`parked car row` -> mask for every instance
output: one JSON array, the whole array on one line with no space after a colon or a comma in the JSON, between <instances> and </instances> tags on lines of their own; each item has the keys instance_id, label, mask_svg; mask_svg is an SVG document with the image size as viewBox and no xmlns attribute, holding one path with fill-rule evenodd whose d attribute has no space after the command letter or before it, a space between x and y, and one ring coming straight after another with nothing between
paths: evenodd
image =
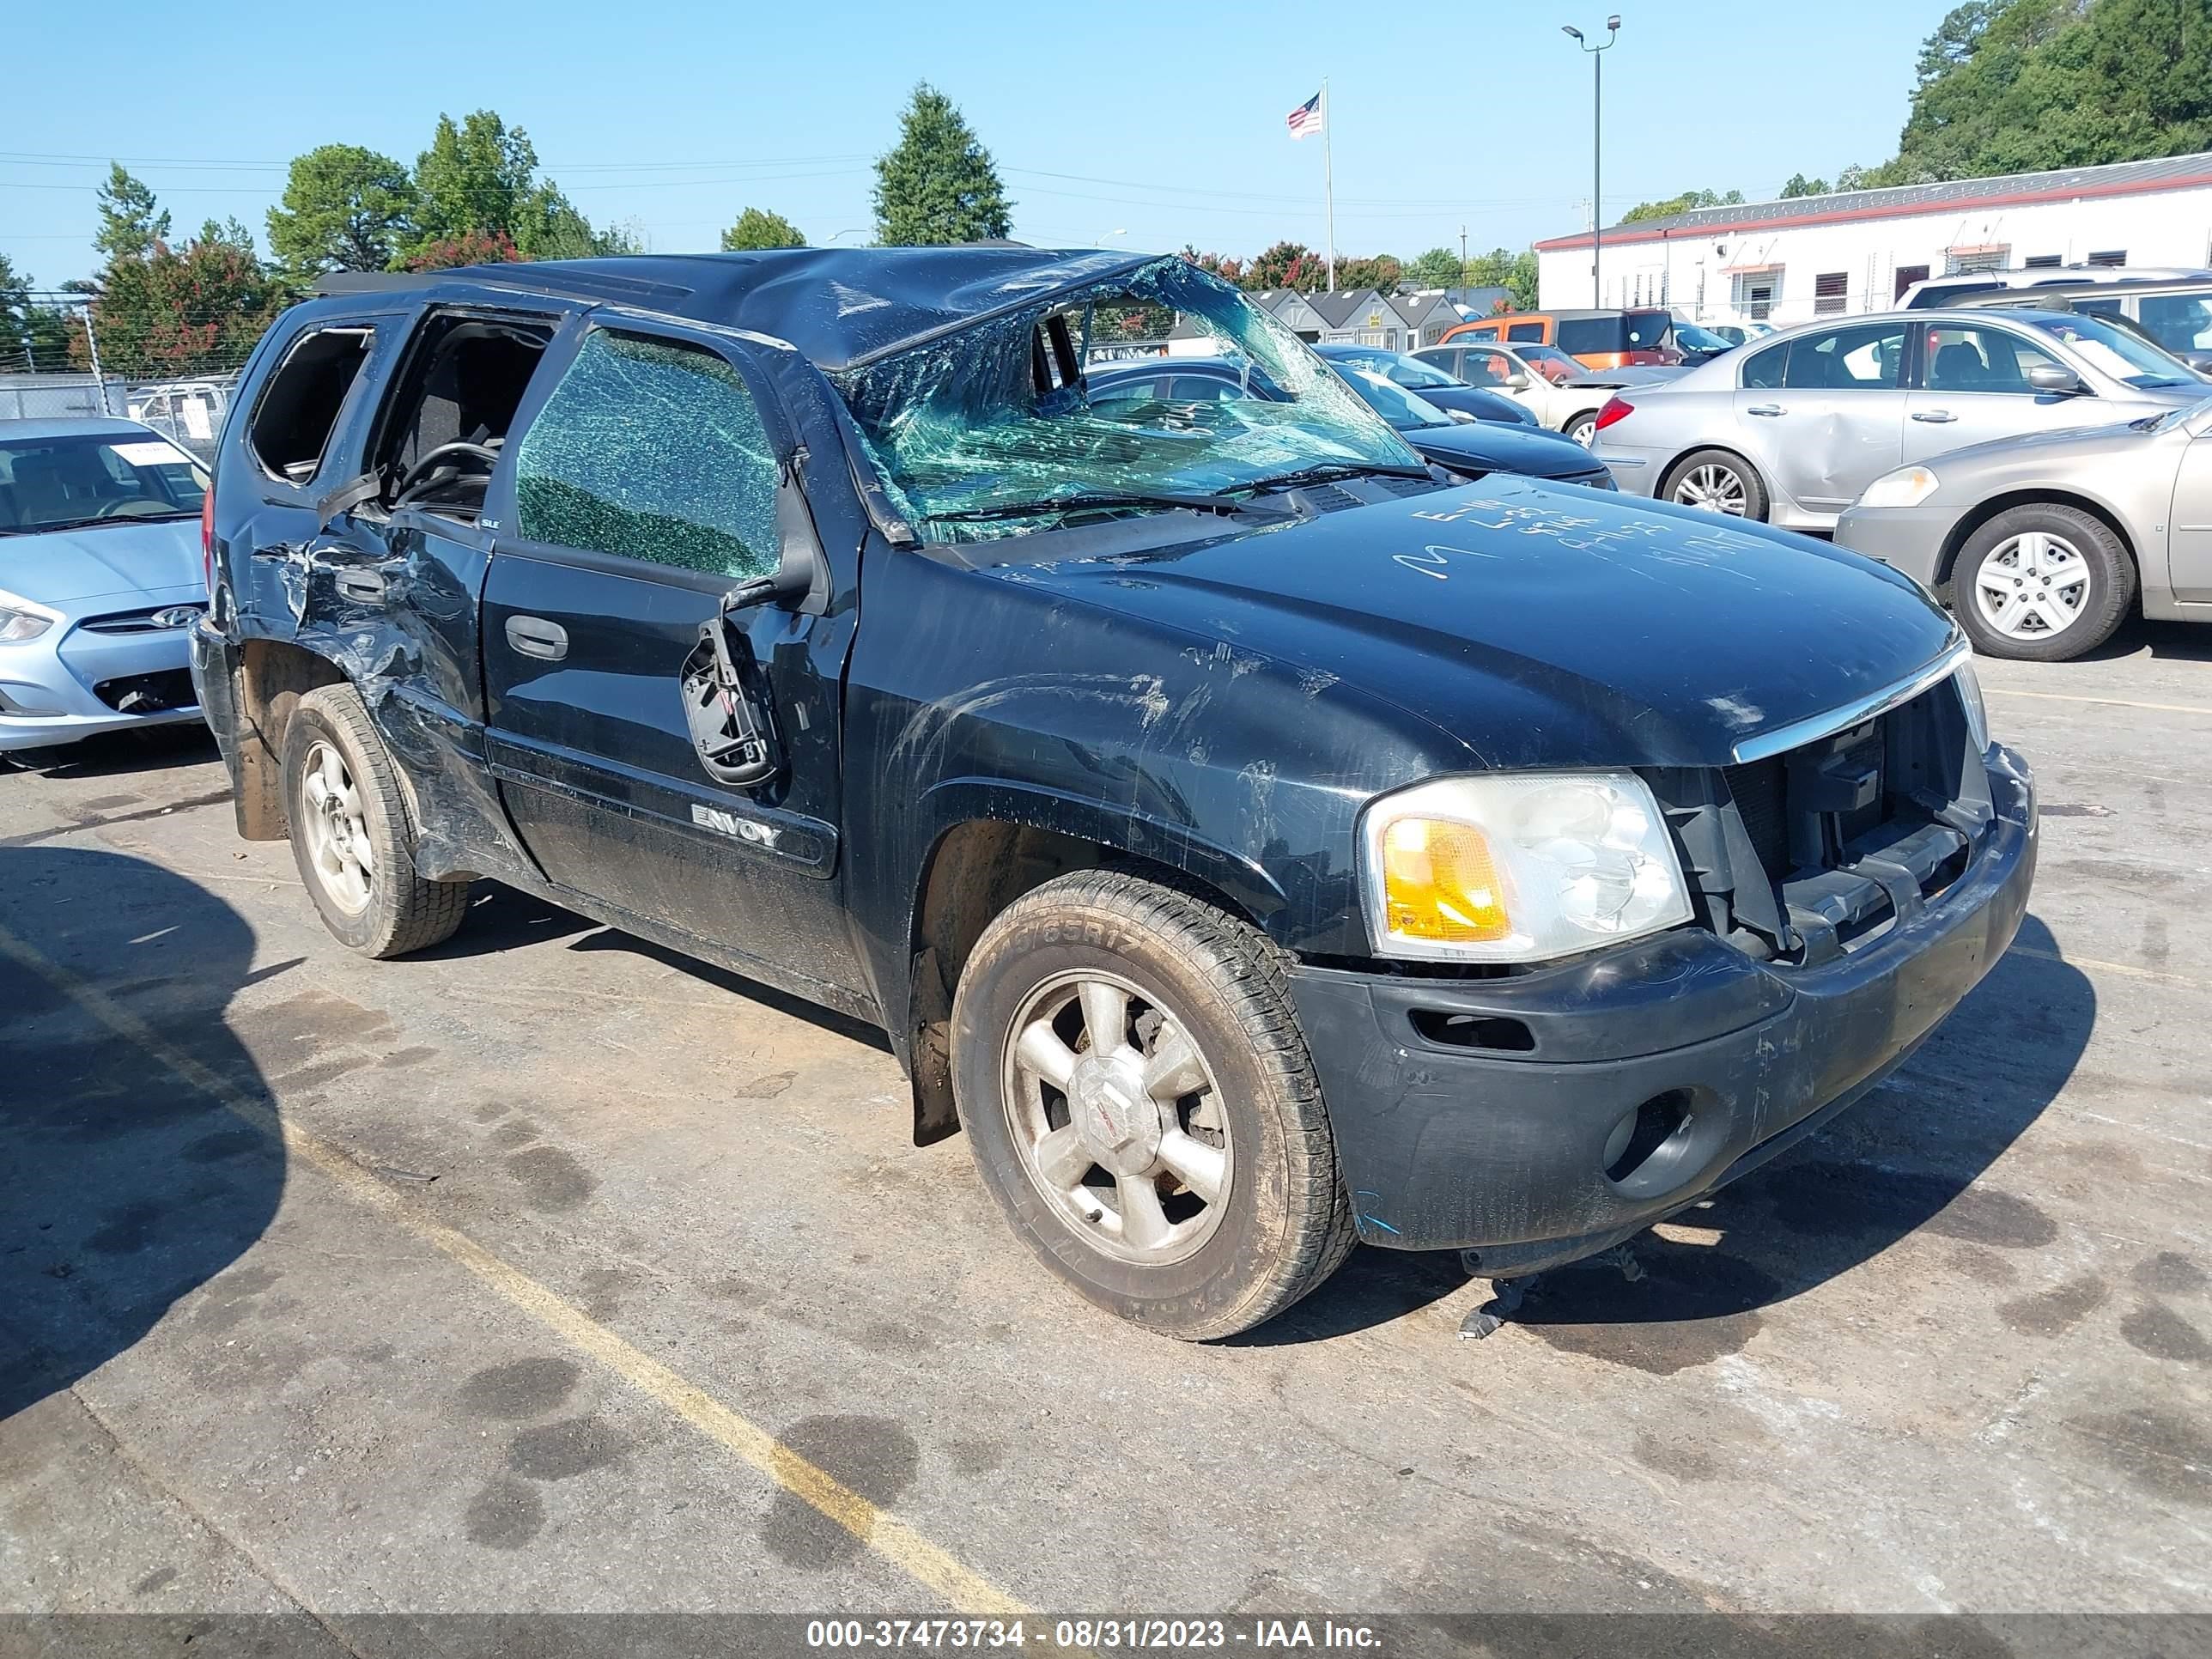
<instances>
[{"instance_id":1,"label":"parked car row","mask_svg":"<svg viewBox=\"0 0 2212 1659\"><path fill-rule=\"evenodd\" d=\"M2157 618L2212 618L2212 497L2197 495L2195 441L2211 416L2212 383L2124 317L1990 303L1818 321L1776 333L1661 384L1618 392L1595 416L1594 449L1625 491L1725 514L1823 532L1905 569L1951 601L1977 647L1994 654L2057 660L2095 647L2134 610Z\"/></svg>"}]
</instances>

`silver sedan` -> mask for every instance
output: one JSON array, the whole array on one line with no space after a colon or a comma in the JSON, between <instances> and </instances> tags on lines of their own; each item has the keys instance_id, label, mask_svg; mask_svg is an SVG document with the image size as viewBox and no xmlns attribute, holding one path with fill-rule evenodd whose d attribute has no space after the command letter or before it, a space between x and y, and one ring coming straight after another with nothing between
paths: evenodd
<instances>
[{"instance_id":1,"label":"silver sedan","mask_svg":"<svg viewBox=\"0 0 2212 1659\"><path fill-rule=\"evenodd\" d=\"M1741 348L1661 386L1625 389L1599 413L1593 448L1625 491L1804 530L1826 530L1873 480L1893 469L1988 440L2129 420L2191 404L2212 390L2204 378L2138 335L2092 315L2067 313L1941 309L1820 320Z\"/></svg>"},{"instance_id":2,"label":"silver sedan","mask_svg":"<svg viewBox=\"0 0 2212 1659\"><path fill-rule=\"evenodd\" d=\"M1836 542L1902 569L1948 599L1977 649L1991 655L2040 660L2064 660L2096 647L2135 609L2153 618L2212 621L2212 398L2191 406L2121 424L1985 443L1897 470L1875 481L1838 523Z\"/></svg>"}]
</instances>

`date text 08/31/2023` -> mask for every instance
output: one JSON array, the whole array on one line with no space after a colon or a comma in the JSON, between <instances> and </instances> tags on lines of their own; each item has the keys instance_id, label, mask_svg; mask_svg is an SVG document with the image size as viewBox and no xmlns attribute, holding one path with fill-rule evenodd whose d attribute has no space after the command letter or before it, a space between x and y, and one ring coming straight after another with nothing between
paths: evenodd
<instances>
[{"instance_id":1,"label":"date text 08/31/2023","mask_svg":"<svg viewBox=\"0 0 2212 1659\"><path fill-rule=\"evenodd\" d=\"M809 1620L805 1637L809 1649L1023 1649L1033 1644L1042 1648L1093 1650L1218 1650L1242 1647L1261 1650L1330 1649L1374 1651L1379 1645L1379 1635L1369 1626L1301 1619L1256 1618L1243 1620L1082 1617L1030 1621L1019 1619L841 1619Z\"/></svg>"}]
</instances>

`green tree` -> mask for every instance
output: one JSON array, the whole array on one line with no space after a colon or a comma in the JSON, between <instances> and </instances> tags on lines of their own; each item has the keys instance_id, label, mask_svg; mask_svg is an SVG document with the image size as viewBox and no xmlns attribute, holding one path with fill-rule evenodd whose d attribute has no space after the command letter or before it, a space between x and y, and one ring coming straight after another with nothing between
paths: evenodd
<instances>
[{"instance_id":1,"label":"green tree","mask_svg":"<svg viewBox=\"0 0 2212 1659\"><path fill-rule=\"evenodd\" d=\"M1403 265L1395 257L1386 254L1370 258L1340 258L1337 263L1336 283L1340 291L1353 291L1372 288L1385 292L1394 291L1403 276Z\"/></svg>"},{"instance_id":2,"label":"green tree","mask_svg":"<svg viewBox=\"0 0 2212 1659\"><path fill-rule=\"evenodd\" d=\"M483 231L513 237L519 220L535 188L537 160L534 148L521 128L510 129L495 112L479 109L458 124L448 115L440 114L429 148L418 155L413 179L415 202L411 234L399 251L410 257L430 245ZM542 221L544 202L534 204Z\"/></svg>"},{"instance_id":3,"label":"green tree","mask_svg":"<svg viewBox=\"0 0 2212 1659\"><path fill-rule=\"evenodd\" d=\"M406 258L405 270L419 271L517 261L521 257L513 240L504 232L473 230L420 245Z\"/></svg>"},{"instance_id":4,"label":"green tree","mask_svg":"<svg viewBox=\"0 0 2212 1659\"><path fill-rule=\"evenodd\" d=\"M302 282L331 270L378 271L391 267L403 243L410 240L416 187L404 163L363 147L334 143L319 147L293 159L280 204L267 210L266 225L270 252L289 276Z\"/></svg>"},{"instance_id":5,"label":"green tree","mask_svg":"<svg viewBox=\"0 0 2212 1659\"><path fill-rule=\"evenodd\" d=\"M1674 198L1639 204L1621 216L1622 223L1671 217L1699 209L1741 204L1745 199L1741 190L1731 190L1723 195L1707 190L1692 190Z\"/></svg>"},{"instance_id":6,"label":"green tree","mask_svg":"<svg viewBox=\"0 0 2212 1659\"><path fill-rule=\"evenodd\" d=\"M1463 265L1460 256L1449 247L1440 246L1424 252L1406 268L1406 275L1421 288L1446 288L1460 285L1463 274Z\"/></svg>"},{"instance_id":7,"label":"green tree","mask_svg":"<svg viewBox=\"0 0 2212 1659\"><path fill-rule=\"evenodd\" d=\"M233 221L176 250L158 240L148 253L112 256L100 274L90 311L103 368L110 374L162 378L228 372L240 366L285 299L281 289L238 237L245 232ZM71 342L78 368L90 366L81 340Z\"/></svg>"},{"instance_id":8,"label":"green tree","mask_svg":"<svg viewBox=\"0 0 2212 1659\"><path fill-rule=\"evenodd\" d=\"M1516 309L1531 309L1536 305L1538 263L1532 249L1514 252L1500 246L1473 258L1468 264L1467 283L1468 286L1504 287L1511 292Z\"/></svg>"},{"instance_id":9,"label":"green tree","mask_svg":"<svg viewBox=\"0 0 2212 1659\"><path fill-rule=\"evenodd\" d=\"M877 160L874 204L878 243L889 246L938 246L1005 238L1011 229L1011 208L992 159L952 103L926 82L918 84L902 118L900 143Z\"/></svg>"},{"instance_id":10,"label":"green tree","mask_svg":"<svg viewBox=\"0 0 2212 1659\"><path fill-rule=\"evenodd\" d=\"M1245 265L1243 260L1212 252L1202 252L1187 243L1179 256L1205 271L1232 284L1250 287L1245 281Z\"/></svg>"},{"instance_id":11,"label":"green tree","mask_svg":"<svg viewBox=\"0 0 2212 1659\"><path fill-rule=\"evenodd\" d=\"M1809 178L1801 172L1793 174L1780 191L1781 198L1785 199L1830 193L1830 186L1826 179Z\"/></svg>"},{"instance_id":12,"label":"green tree","mask_svg":"<svg viewBox=\"0 0 2212 1659\"><path fill-rule=\"evenodd\" d=\"M96 192L100 222L93 240L95 249L110 258L123 257L144 258L171 234L171 215L158 208L153 191L118 163L112 162L110 176Z\"/></svg>"},{"instance_id":13,"label":"green tree","mask_svg":"<svg viewBox=\"0 0 2212 1659\"><path fill-rule=\"evenodd\" d=\"M723 252L795 248L805 246L805 238L793 223L778 213L747 206L732 224L720 234L720 246Z\"/></svg>"},{"instance_id":14,"label":"green tree","mask_svg":"<svg viewBox=\"0 0 2212 1659\"><path fill-rule=\"evenodd\" d=\"M1895 158L1860 175L1869 185L1895 185L2112 163L2212 148L2212 0L1972 0L1949 12L1923 45L1917 63L1917 82Z\"/></svg>"},{"instance_id":15,"label":"green tree","mask_svg":"<svg viewBox=\"0 0 2212 1659\"><path fill-rule=\"evenodd\" d=\"M1254 258L1246 266L1242 284L1249 289L1260 290L1288 288L1308 293L1320 290L1327 281L1324 258L1301 243L1285 240L1274 244Z\"/></svg>"},{"instance_id":16,"label":"green tree","mask_svg":"<svg viewBox=\"0 0 2212 1659\"><path fill-rule=\"evenodd\" d=\"M0 256L0 373L61 370L69 367L72 321L63 311L39 303L33 296L33 279L27 274L18 274L4 254Z\"/></svg>"}]
</instances>

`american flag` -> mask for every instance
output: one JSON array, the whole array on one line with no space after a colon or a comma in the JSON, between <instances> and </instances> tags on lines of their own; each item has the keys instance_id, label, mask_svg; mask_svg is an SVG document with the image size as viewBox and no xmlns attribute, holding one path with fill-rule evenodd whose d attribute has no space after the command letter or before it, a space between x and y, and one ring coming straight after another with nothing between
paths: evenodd
<instances>
[{"instance_id":1,"label":"american flag","mask_svg":"<svg viewBox=\"0 0 2212 1659\"><path fill-rule=\"evenodd\" d=\"M1313 97L1291 112L1286 118L1290 132L1294 140L1322 131L1324 125L1322 94L1316 93Z\"/></svg>"}]
</instances>

